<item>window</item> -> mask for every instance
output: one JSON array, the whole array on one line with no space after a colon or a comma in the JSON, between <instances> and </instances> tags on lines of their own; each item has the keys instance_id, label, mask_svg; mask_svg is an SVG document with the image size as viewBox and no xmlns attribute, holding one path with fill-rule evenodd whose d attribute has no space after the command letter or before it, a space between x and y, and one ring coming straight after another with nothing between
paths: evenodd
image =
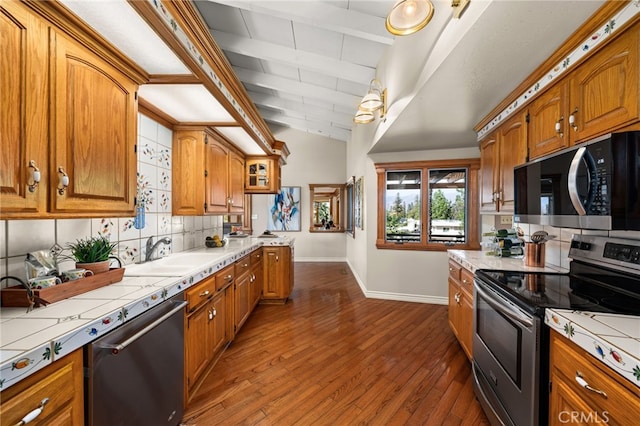
<instances>
[{"instance_id":1,"label":"window","mask_svg":"<svg viewBox=\"0 0 640 426\"><path fill-rule=\"evenodd\" d=\"M479 159L467 159L465 160L446 160L436 161L376 164L378 179L378 232L376 244L378 248L420 250L475 249L479 249L478 206L478 179Z\"/></svg>"}]
</instances>

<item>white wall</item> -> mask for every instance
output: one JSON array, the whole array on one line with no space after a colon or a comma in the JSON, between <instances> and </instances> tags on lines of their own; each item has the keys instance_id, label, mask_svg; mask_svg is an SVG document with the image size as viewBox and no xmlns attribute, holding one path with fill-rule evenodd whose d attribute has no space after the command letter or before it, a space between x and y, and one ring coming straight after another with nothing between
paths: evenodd
<instances>
[{"instance_id":1,"label":"white wall","mask_svg":"<svg viewBox=\"0 0 640 426\"><path fill-rule=\"evenodd\" d=\"M286 235L295 239L295 261L346 261L346 235L342 233L310 233L310 197L309 184L342 184L346 182L346 143L344 142L288 128L272 126L271 129L276 139L286 143L291 153L287 160L287 164L282 167L282 186L301 186L301 232L277 232L277 234ZM267 195L252 195L252 213L258 217L251 222L255 235L263 232L266 228L268 207L267 202Z\"/></svg>"}]
</instances>

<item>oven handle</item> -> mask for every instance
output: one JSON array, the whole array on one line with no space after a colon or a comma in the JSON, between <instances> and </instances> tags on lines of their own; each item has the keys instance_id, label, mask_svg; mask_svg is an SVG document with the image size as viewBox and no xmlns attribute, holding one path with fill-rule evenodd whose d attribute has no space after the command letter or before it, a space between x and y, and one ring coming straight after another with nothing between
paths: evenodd
<instances>
[{"instance_id":1,"label":"oven handle","mask_svg":"<svg viewBox=\"0 0 640 426\"><path fill-rule=\"evenodd\" d=\"M481 295L490 306L497 311L507 316L517 322L521 324L530 329L534 326L533 320L529 317L525 315L519 313L512 310L506 309L487 292L483 289L476 283L473 283L477 293Z\"/></svg>"}]
</instances>

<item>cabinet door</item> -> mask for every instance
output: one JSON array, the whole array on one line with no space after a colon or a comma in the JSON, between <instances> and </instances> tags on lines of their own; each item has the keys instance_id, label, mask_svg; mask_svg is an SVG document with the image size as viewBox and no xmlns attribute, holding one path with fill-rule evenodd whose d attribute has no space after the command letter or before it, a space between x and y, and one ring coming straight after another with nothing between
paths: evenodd
<instances>
[{"instance_id":1,"label":"cabinet door","mask_svg":"<svg viewBox=\"0 0 640 426\"><path fill-rule=\"evenodd\" d=\"M18 2L3 2L0 12L0 32L2 36L2 45L0 51L0 137L0 197L0 219L15 217L36 216L46 212L46 202L48 167L48 134L47 129L48 107L48 44L47 25ZM31 161L40 170L41 180L39 185L30 187L33 182L35 168L28 167Z\"/></svg>"},{"instance_id":2,"label":"cabinet door","mask_svg":"<svg viewBox=\"0 0 640 426\"><path fill-rule=\"evenodd\" d=\"M529 129L528 133L529 159L535 159L569 146L569 139L571 128L569 124L567 82L561 81L550 88L533 101L529 108Z\"/></svg>"},{"instance_id":3,"label":"cabinet door","mask_svg":"<svg viewBox=\"0 0 640 426\"><path fill-rule=\"evenodd\" d=\"M480 148L481 154L480 177L480 208L482 212L495 212L497 208L495 198L498 182L497 183L498 153L497 135L495 133L490 135L481 142Z\"/></svg>"},{"instance_id":4,"label":"cabinet door","mask_svg":"<svg viewBox=\"0 0 640 426\"><path fill-rule=\"evenodd\" d=\"M115 68L78 44L60 33L55 33L53 62L51 80L53 85L51 114L54 148L50 174L50 206L52 213L81 213L90 216L101 216L107 214L114 216L133 215L136 192L136 160L137 108L136 95L137 85ZM63 185L65 173L69 181L67 188Z\"/></svg>"},{"instance_id":5,"label":"cabinet door","mask_svg":"<svg viewBox=\"0 0 640 426\"><path fill-rule=\"evenodd\" d=\"M187 382L187 388L190 389L196 384L198 379L208 365L212 355L212 334L209 326L211 310L210 303L207 303L195 312L189 315L186 320L185 343L185 371Z\"/></svg>"},{"instance_id":6,"label":"cabinet door","mask_svg":"<svg viewBox=\"0 0 640 426\"><path fill-rule=\"evenodd\" d=\"M235 333L239 332L240 329L248 317L250 312L250 292L251 288L250 283L250 274L248 270L247 272L241 275L236 279L234 291L235 293L234 326Z\"/></svg>"},{"instance_id":7,"label":"cabinet door","mask_svg":"<svg viewBox=\"0 0 640 426\"><path fill-rule=\"evenodd\" d=\"M246 173L245 188L247 191L256 190L258 191L266 189L269 187L271 163L269 159L248 159L246 163Z\"/></svg>"},{"instance_id":8,"label":"cabinet door","mask_svg":"<svg viewBox=\"0 0 640 426\"><path fill-rule=\"evenodd\" d=\"M283 297L283 272L281 256L279 247L263 247L263 260L264 264L263 273L263 298L268 299L277 299Z\"/></svg>"},{"instance_id":9,"label":"cabinet door","mask_svg":"<svg viewBox=\"0 0 640 426\"><path fill-rule=\"evenodd\" d=\"M459 336L461 345L469 360L472 360L473 325L473 296L465 291L461 291L461 301L459 305L460 314L459 317Z\"/></svg>"},{"instance_id":10,"label":"cabinet door","mask_svg":"<svg viewBox=\"0 0 640 426\"><path fill-rule=\"evenodd\" d=\"M571 100L570 109L575 121L575 130L571 130L573 142L580 142L634 121L638 119L639 87L638 75L639 63L638 56L640 29L636 27L627 31L597 53L574 72L571 81Z\"/></svg>"},{"instance_id":11,"label":"cabinet door","mask_svg":"<svg viewBox=\"0 0 640 426\"><path fill-rule=\"evenodd\" d=\"M206 213L212 214L219 213L227 213L228 209L229 199L227 191L228 187L228 160L229 152L227 148L222 145L217 143L209 136L206 148L206 190L205 194L206 208Z\"/></svg>"},{"instance_id":12,"label":"cabinet door","mask_svg":"<svg viewBox=\"0 0 640 426\"><path fill-rule=\"evenodd\" d=\"M172 149L172 211L174 215L203 215L205 194L203 190L205 178L205 166L203 161L205 150L205 136L203 132L198 130L179 130L174 133Z\"/></svg>"},{"instance_id":13,"label":"cabinet door","mask_svg":"<svg viewBox=\"0 0 640 426\"><path fill-rule=\"evenodd\" d=\"M229 213L242 213L244 209L244 172L245 166L243 158L234 152L229 152L229 162L228 166L229 174L229 184L228 193L230 202L229 203Z\"/></svg>"},{"instance_id":14,"label":"cabinet door","mask_svg":"<svg viewBox=\"0 0 640 426\"><path fill-rule=\"evenodd\" d=\"M230 340L227 334L227 326L226 321L227 317L226 306L226 294L224 291L218 293L213 300L211 306L213 317L211 324L212 326L212 349L214 355L221 351Z\"/></svg>"},{"instance_id":15,"label":"cabinet door","mask_svg":"<svg viewBox=\"0 0 640 426\"><path fill-rule=\"evenodd\" d=\"M514 212L514 167L526 162L527 152L527 131L526 114L520 114L510 119L501 126L499 130L499 166L500 170L499 175L499 188L497 196L498 208L499 212Z\"/></svg>"},{"instance_id":16,"label":"cabinet door","mask_svg":"<svg viewBox=\"0 0 640 426\"><path fill-rule=\"evenodd\" d=\"M253 265L251 269L251 288L250 293L251 302L250 304L252 310L259 301L262 293L263 281L262 277L263 275L263 264L261 260L260 262Z\"/></svg>"}]
</instances>

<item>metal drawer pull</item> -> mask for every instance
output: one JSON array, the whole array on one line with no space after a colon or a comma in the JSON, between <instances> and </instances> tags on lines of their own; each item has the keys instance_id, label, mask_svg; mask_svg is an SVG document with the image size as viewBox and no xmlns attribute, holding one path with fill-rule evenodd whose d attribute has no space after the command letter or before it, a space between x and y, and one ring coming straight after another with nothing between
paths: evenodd
<instances>
[{"instance_id":1,"label":"metal drawer pull","mask_svg":"<svg viewBox=\"0 0 640 426\"><path fill-rule=\"evenodd\" d=\"M576 376L575 379L578 384L582 387L588 390L601 395L605 398L608 398L607 394L604 391L591 387L588 383L582 376L580 372L576 372Z\"/></svg>"},{"instance_id":2,"label":"metal drawer pull","mask_svg":"<svg viewBox=\"0 0 640 426\"><path fill-rule=\"evenodd\" d=\"M44 398L40 403L38 407L32 411L22 418L20 422L16 424L16 426L20 426L29 423L35 419L41 414L44 409L45 405L49 402L49 398Z\"/></svg>"},{"instance_id":3,"label":"metal drawer pull","mask_svg":"<svg viewBox=\"0 0 640 426\"><path fill-rule=\"evenodd\" d=\"M225 278L226 280L231 281L233 278L233 276L231 275L227 275Z\"/></svg>"}]
</instances>

